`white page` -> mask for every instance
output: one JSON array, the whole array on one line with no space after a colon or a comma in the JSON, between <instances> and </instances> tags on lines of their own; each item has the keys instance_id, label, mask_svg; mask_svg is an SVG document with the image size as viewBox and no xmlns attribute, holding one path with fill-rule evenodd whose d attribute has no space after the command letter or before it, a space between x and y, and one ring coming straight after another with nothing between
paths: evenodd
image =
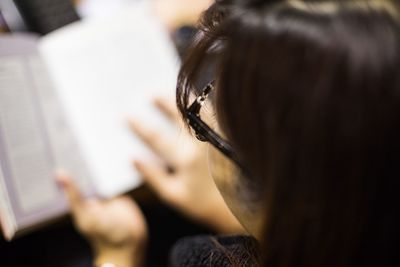
<instances>
[{"instance_id":1,"label":"white page","mask_svg":"<svg viewBox=\"0 0 400 267\"><path fill-rule=\"evenodd\" d=\"M178 57L168 36L157 20L153 18L145 6L135 4L114 17L78 22L42 38L40 49L54 80L68 117L70 125L77 138L90 171L95 180L95 184L100 195L110 197L132 189L140 183L139 175L132 169L132 159L147 157L151 154L139 139L133 137L127 125L127 117L132 116L158 127L167 124L151 104L155 96L174 94L179 63Z\"/></svg>"}]
</instances>

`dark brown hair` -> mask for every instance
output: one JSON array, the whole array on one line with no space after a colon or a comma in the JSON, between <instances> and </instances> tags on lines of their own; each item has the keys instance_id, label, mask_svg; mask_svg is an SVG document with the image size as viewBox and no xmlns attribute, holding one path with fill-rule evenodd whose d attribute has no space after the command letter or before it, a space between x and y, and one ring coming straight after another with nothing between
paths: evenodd
<instances>
[{"instance_id":1,"label":"dark brown hair","mask_svg":"<svg viewBox=\"0 0 400 267\"><path fill-rule=\"evenodd\" d=\"M200 22L200 32L184 62L178 79L177 102L182 115L211 53L216 57L215 79L217 83L215 101L217 118L228 139L254 175L246 178L250 186L244 189L261 196L265 207L265 224L262 245L265 266L325 266L399 266L400 228L399 210L400 170L400 25L397 1L260 1L221 1L215 3L203 16Z\"/></svg>"}]
</instances>

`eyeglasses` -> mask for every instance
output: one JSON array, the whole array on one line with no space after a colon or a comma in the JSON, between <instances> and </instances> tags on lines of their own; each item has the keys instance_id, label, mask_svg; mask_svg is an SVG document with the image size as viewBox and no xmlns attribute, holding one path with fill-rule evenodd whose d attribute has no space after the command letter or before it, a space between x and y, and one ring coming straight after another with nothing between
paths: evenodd
<instances>
[{"instance_id":1,"label":"eyeglasses","mask_svg":"<svg viewBox=\"0 0 400 267\"><path fill-rule=\"evenodd\" d=\"M214 146L218 150L230 159L236 164L244 171L245 169L231 145L226 141L218 134L213 130L201 119L200 114L200 109L204 104L207 98L210 93L214 88L215 81L212 81L204 87L201 93L189 107L185 111L187 122L194 132L197 139L203 142L208 142Z\"/></svg>"}]
</instances>

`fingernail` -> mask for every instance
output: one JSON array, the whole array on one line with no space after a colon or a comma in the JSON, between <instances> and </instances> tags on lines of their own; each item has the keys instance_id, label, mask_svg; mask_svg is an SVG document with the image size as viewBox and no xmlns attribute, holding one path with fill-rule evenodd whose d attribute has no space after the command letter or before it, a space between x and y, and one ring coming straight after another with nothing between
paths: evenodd
<instances>
[{"instance_id":1,"label":"fingernail","mask_svg":"<svg viewBox=\"0 0 400 267\"><path fill-rule=\"evenodd\" d=\"M155 106L159 106L162 105L162 99L158 97L153 99L153 103Z\"/></svg>"},{"instance_id":2,"label":"fingernail","mask_svg":"<svg viewBox=\"0 0 400 267\"><path fill-rule=\"evenodd\" d=\"M60 186L64 187L66 186L68 181L67 180L67 175L65 170L61 169L57 169L55 173L55 177L56 181Z\"/></svg>"},{"instance_id":3,"label":"fingernail","mask_svg":"<svg viewBox=\"0 0 400 267\"><path fill-rule=\"evenodd\" d=\"M64 180L63 177L61 177L57 176L56 179L57 184L61 187L64 188L68 187L67 186L67 181Z\"/></svg>"},{"instance_id":4,"label":"fingernail","mask_svg":"<svg viewBox=\"0 0 400 267\"><path fill-rule=\"evenodd\" d=\"M135 160L134 159L133 164L136 169L140 169L141 168L143 164L137 160Z\"/></svg>"}]
</instances>

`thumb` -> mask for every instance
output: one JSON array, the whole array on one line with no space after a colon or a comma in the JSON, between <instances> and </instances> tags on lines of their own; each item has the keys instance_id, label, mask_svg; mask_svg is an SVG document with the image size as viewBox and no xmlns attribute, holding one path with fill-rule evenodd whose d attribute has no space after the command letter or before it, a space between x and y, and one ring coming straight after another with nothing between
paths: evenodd
<instances>
[{"instance_id":1,"label":"thumb","mask_svg":"<svg viewBox=\"0 0 400 267\"><path fill-rule=\"evenodd\" d=\"M56 178L56 179L58 183L61 187L65 194L70 205L72 212L75 213L82 209L81 208L83 204L83 199L81 194L78 188L71 177L65 172L63 171L57 171Z\"/></svg>"}]
</instances>

